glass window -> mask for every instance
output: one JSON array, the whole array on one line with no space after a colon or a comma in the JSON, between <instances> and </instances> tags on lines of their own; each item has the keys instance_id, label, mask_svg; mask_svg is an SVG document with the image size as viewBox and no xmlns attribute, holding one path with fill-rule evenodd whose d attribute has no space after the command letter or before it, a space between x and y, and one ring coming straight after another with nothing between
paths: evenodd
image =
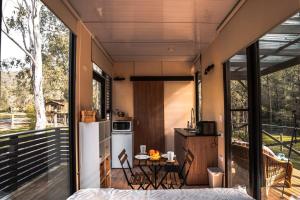
<instances>
[{"instance_id":1,"label":"glass window","mask_svg":"<svg viewBox=\"0 0 300 200\"><path fill-rule=\"evenodd\" d=\"M239 186L246 187L249 193L249 144L248 121L248 99L247 76L247 63L245 54L246 50L242 50L235 55L229 60L228 71L230 79L228 83L229 87L228 95L230 96L230 116L231 142L230 146L231 152L230 151L231 161L229 173L230 186L232 187Z\"/></svg>"},{"instance_id":2,"label":"glass window","mask_svg":"<svg viewBox=\"0 0 300 200\"><path fill-rule=\"evenodd\" d=\"M93 79L93 109L96 110L98 115L99 119L103 119L104 117L102 113L104 108L102 104L103 104L104 99L102 95L103 86L101 81L99 81L95 79Z\"/></svg>"},{"instance_id":3,"label":"glass window","mask_svg":"<svg viewBox=\"0 0 300 200\"><path fill-rule=\"evenodd\" d=\"M195 80L196 96L196 121L201 121L202 117L202 90L201 92L202 87L201 70L200 72L196 72L195 75Z\"/></svg>"},{"instance_id":4,"label":"glass window","mask_svg":"<svg viewBox=\"0 0 300 200\"><path fill-rule=\"evenodd\" d=\"M12 199L65 199L70 195L69 187L69 88L69 62L70 30L39 0L2 0L2 7L1 56L0 81L0 188L0 198L5 197Z\"/></svg>"},{"instance_id":5,"label":"glass window","mask_svg":"<svg viewBox=\"0 0 300 200\"><path fill-rule=\"evenodd\" d=\"M93 64L93 110L97 110L97 116L98 120L105 120L103 119L109 120L111 119L112 111L112 80L110 76L103 71L94 63Z\"/></svg>"}]
</instances>

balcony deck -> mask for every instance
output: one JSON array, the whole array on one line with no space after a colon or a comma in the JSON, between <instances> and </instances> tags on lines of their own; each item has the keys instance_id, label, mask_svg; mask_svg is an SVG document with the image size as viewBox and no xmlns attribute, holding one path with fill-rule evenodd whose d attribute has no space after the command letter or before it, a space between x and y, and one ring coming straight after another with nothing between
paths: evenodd
<instances>
[{"instance_id":1,"label":"balcony deck","mask_svg":"<svg viewBox=\"0 0 300 200\"><path fill-rule=\"evenodd\" d=\"M67 165L69 158L69 135L67 127L57 127L40 130L33 130L15 133L5 134L0 135L0 198L5 199L57 199L55 200L65 199L68 195L69 186L68 169Z\"/></svg>"},{"instance_id":2,"label":"balcony deck","mask_svg":"<svg viewBox=\"0 0 300 200\"><path fill-rule=\"evenodd\" d=\"M292 178L292 187L290 188L285 188L284 196L284 199L299 199L300 197L300 170L299 170L295 168L293 169ZM271 187L269 191L269 194L267 199L280 199L282 194L283 185L283 181L282 181L277 184Z\"/></svg>"},{"instance_id":3,"label":"balcony deck","mask_svg":"<svg viewBox=\"0 0 300 200\"><path fill-rule=\"evenodd\" d=\"M67 165L61 164L63 165L58 166L43 174L37 177L33 180L19 188L3 198L3 200L25 200L23 199L30 200L43 199L48 200L46 199L65 200L68 196L67 191L69 190L68 179L68 169Z\"/></svg>"}]
</instances>

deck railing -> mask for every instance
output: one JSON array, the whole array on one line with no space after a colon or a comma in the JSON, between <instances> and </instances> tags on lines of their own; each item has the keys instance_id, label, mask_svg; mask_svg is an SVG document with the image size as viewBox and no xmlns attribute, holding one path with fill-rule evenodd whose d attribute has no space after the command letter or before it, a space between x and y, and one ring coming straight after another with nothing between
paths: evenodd
<instances>
[{"instance_id":1,"label":"deck railing","mask_svg":"<svg viewBox=\"0 0 300 200\"><path fill-rule=\"evenodd\" d=\"M0 191L9 193L15 190L24 184L32 180L38 176L59 165L62 163L67 163L69 155L69 132L67 127L63 127L59 128L52 128L40 130L35 130L16 133L0 135Z\"/></svg>"},{"instance_id":2,"label":"deck railing","mask_svg":"<svg viewBox=\"0 0 300 200\"><path fill-rule=\"evenodd\" d=\"M287 135L291 136L293 131L297 130L296 131L296 135L297 137L295 141L296 142L300 142L300 137L299 139L300 132L300 128L296 127L298 128L287 126L282 126L271 124L262 124L262 134L266 136L272 140L273 142L274 143L265 144L266 146L271 147L276 146L280 146L282 150L284 148L286 148L288 150L290 146L290 140L286 141L282 141L282 139L278 139L274 136L274 133L281 135L281 138L282 138L283 135ZM248 131L247 130L248 123L244 122L246 123L237 123L232 126L233 131L238 131L236 130L244 129L244 131ZM300 156L300 151L294 148L291 148L291 151Z\"/></svg>"}]
</instances>

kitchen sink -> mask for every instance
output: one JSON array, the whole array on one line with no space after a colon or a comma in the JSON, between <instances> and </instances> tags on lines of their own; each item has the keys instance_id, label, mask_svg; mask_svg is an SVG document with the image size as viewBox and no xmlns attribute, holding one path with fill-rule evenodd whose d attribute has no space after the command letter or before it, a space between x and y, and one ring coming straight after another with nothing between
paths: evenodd
<instances>
[{"instance_id":1,"label":"kitchen sink","mask_svg":"<svg viewBox=\"0 0 300 200\"><path fill-rule=\"evenodd\" d=\"M184 130L188 131L190 133L195 134L199 133L199 130L194 128L184 128Z\"/></svg>"},{"instance_id":2,"label":"kitchen sink","mask_svg":"<svg viewBox=\"0 0 300 200\"><path fill-rule=\"evenodd\" d=\"M190 132L191 131L198 131L194 128L185 128L183 129Z\"/></svg>"}]
</instances>

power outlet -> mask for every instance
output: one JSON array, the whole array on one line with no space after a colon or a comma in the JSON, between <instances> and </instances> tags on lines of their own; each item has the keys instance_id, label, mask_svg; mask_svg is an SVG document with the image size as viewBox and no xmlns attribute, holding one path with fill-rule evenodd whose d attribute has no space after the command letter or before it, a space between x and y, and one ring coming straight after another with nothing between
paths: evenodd
<instances>
[{"instance_id":1,"label":"power outlet","mask_svg":"<svg viewBox=\"0 0 300 200\"><path fill-rule=\"evenodd\" d=\"M221 115L219 115L219 122L222 123L223 123L223 116Z\"/></svg>"}]
</instances>

